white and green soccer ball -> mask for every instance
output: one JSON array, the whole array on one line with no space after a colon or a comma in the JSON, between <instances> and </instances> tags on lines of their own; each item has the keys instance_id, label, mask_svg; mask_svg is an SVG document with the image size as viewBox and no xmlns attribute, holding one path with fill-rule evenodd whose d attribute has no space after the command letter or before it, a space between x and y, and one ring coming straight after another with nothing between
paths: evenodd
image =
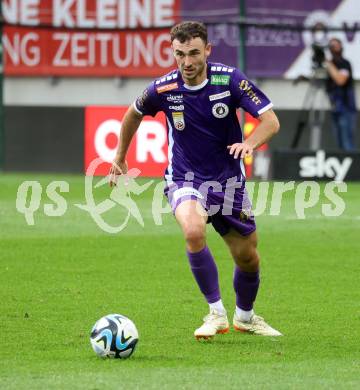
<instances>
[{"instance_id":1,"label":"white and green soccer ball","mask_svg":"<svg viewBox=\"0 0 360 390\"><path fill-rule=\"evenodd\" d=\"M120 358L122 359L130 357L134 351L139 338L135 324L128 318L119 314L110 314L103 317L97 321L91 331L90 340L92 347L96 354L101 357Z\"/></svg>"}]
</instances>

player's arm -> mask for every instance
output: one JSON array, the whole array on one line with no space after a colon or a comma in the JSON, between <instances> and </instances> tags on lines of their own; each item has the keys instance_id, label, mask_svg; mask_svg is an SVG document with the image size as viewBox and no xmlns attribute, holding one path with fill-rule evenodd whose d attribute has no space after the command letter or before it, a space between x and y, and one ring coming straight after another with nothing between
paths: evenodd
<instances>
[{"instance_id":1,"label":"player's arm","mask_svg":"<svg viewBox=\"0 0 360 390\"><path fill-rule=\"evenodd\" d=\"M112 186L116 185L116 175L126 174L128 169L126 159L126 155L132 139L140 124L144 116L137 112L132 104L128 109L123 119L121 131L121 135L119 144L115 158L110 169L109 176L109 185Z\"/></svg>"},{"instance_id":2,"label":"player's arm","mask_svg":"<svg viewBox=\"0 0 360 390\"><path fill-rule=\"evenodd\" d=\"M345 85L348 80L350 76L349 70L345 69L339 69L335 66L333 62L329 61L325 61L325 65L328 73L331 78L336 84L336 85L341 86Z\"/></svg>"},{"instance_id":3,"label":"player's arm","mask_svg":"<svg viewBox=\"0 0 360 390\"><path fill-rule=\"evenodd\" d=\"M278 132L280 127L278 119L272 108L272 104L268 97L250 80L240 71L236 69L232 74L230 86L231 92L236 108L241 108L256 118L259 119L260 123L248 138L244 141L240 143L235 143L228 146L229 152L235 158L244 158L251 155L255 149L259 147L273 137Z\"/></svg>"},{"instance_id":4,"label":"player's arm","mask_svg":"<svg viewBox=\"0 0 360 390\"><path fill-rule=\"evenodd\" d=\"M244 158L253 154L253 151L268 141L279 131L280 127L279 121L276 115L272 109L270 109L258 116L260 122L252 133L244 142L240 143L236 143L232 145L228 146L229 151L231 155L234 155L234 158Z\"/></svg>"}]
</instances>

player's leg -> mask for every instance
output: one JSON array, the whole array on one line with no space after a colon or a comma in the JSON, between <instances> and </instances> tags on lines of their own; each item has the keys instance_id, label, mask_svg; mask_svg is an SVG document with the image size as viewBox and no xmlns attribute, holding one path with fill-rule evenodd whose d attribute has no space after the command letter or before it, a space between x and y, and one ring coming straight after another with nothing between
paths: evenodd
<instances>
[{"instance_id":1,"label":"player's leg","mask_svg":"<svg viewBox=\"0 0 360 390\"><path fill-rule=\"evenodd\" d=\"M229 328L226 312L221 299L218 278L218 271L214 260L209 249L206 244L206 226L207 216L206 212L199 202L195 200L186 200L178 205L175 212L175 216L182 230L186 244L186 248L190 266L196 281L200 289L208 303L210 308L210 314L204 318L204 324L194 332L197 338L206 338L214 336L217 333L226 333Z\"/></svg>"},{"instance_id":2,"label":"player's leg","mask_svg":"<svg viewBox=\"0 0 360 390\"><path fill-rule=\"evenodd\" d=\"M257 294L260 282L259 275L259 265L260 261L258 252L257 251L257 235L255 231L246 236L242 235L233 229L231 229L228 234L224 235L223 238L226 243L235 262L235 266L233 282L236 295L236 310L238 315L245 321L249 321L253 313L253 307Z\"/></svg>"},{"instance_id":3,"label":"player's leg","mask_svg":"<svg viewBox=\"0 0 360 390\"><path fill-rule=\"evenodd\" d=\"M181 228L183 232L186 243L186 247L188 251L193 253L201 251L206 245L206 228L207 216L206 212L202 206L197 200L193 199L189 199L181 202L176 208L175 213L175 217Z\"/></svg>"},{"instance_id":4,"label":"player's leg","mask_svg":"<svg viewBox=\"0 0 360 390\"><path fill-rule=\"evenodd\" d=\"M178 205L175 212L175 216L182 230L186 244L186 251L189 261L191 269L200 289L211 308L221 311L225 310L221 302L219 288L217 267L209 249L206 244L206 228L207 214L199 202L195 200L186 200Z\"/></svg>"},{"instance_id":5,"label":"player's leg","mask_svg":"<svg viewBox=\"0 0 360 390\"><path fill-rule=\"evenodd\" d=\"M280 336L281 333L269 326L262 317L255 315L253 308L256 298L260 282L259 273L259 269L260 259L257 250L257 236L256 231L244 236L234 229L230 229L230 231L222 237L228 246L235 263L235 267L233 283L236 296L236 308L233 323L236 330L268 336Z\"/></svg>"}]
</instances>

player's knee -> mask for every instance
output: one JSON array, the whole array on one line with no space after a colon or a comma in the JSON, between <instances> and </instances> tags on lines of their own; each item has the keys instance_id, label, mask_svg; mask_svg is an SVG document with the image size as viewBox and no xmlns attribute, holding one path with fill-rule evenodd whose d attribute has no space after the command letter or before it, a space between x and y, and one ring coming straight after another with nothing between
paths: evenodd
<instances>
[{"instance_id":1,"label":"player's knee","mask_svg":"<svg viewBox=\"0 0 360 390\"><path fill-rule=\"evenodd\" d=\"M188 242L194 242L201 241L205 240L205 232L200 228L192 228L188 229L184 232L185 240Z\"/></svg>"},{"instance_id":2,"label":"player's knee","mask_svg":"<svg viewBox=\"0 0 360 390\"><path fill-rule=\"evenodd\" d=\"M253 247L254 248L249 248L246 250L236 250L232 253L236 264L244 271L247 272L253 272L257 271L259 267L260 259L257 250Z\"/></svg>"},{"instance_id":3,"label":"player's knee","mask_svg":"<svg viewBox=\"0 0 360 390\"><path fill-rule=\"evenodd\" d=\"M199 225L190 225L186 227L183 229L186 242L190 245L195 245L198 246L198 245L202 246L205 240L205 228L203 225L197 224Z\"/></svg>"}]
</instances>

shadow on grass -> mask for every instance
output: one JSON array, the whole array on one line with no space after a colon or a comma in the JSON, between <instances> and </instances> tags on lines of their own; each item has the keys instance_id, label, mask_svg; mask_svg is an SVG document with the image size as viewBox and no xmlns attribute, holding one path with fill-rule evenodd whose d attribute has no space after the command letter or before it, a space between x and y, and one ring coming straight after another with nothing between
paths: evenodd
<instances>
[{"instance_id":1,"label":"shadow on grass","mask_svg":"<svg viewBox=\"0 0 360 390\"><path fill-rule=\"evenodd\" d=\"M160 355L153 355L135 354L129 358L125 359L102 358L95 356L88 356L88 360L93 363L97 361L102 362L106 364L116 364L119 362L123 363L128 362L132 362L132 364L136 364L136 362L143 363L150 362L163 362L170 363L172 362L177 363L186 360L183 356Z\"/></svg>"}]
</instances>

